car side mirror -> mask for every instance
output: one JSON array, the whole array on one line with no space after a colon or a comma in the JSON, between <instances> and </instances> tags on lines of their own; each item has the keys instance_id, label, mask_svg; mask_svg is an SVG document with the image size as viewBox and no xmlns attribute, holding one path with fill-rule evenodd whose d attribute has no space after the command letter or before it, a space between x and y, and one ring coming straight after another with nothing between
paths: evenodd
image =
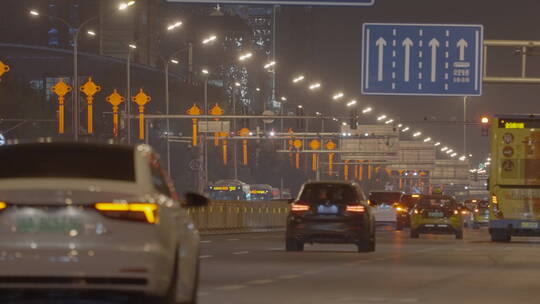
<instances>
[{"instance_id":1,"label":"car side mirror","mask_svg":"<svg viewBox=\"0 0 540 304\"><path fill-rule=\"evenodd\" d=\"M201 207L206 205L209 204L209 199L206 197L202 195L193 192L189 192L184 195L185 201L185 205L189 207Z\"/></svg>"}]
</instances>

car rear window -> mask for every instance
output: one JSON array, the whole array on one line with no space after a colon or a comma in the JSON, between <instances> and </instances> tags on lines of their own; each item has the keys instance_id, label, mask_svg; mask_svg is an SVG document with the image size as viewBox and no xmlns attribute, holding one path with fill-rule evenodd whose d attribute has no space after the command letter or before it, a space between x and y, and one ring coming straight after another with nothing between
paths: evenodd
<instances>
[{"instance_id":1,"label":"car rear window","mask_svg":"<svg viewBox=\"0 0 540 304\"><path fill-rule=\"evenodd\" d=\"M304 188L302 193L300 197L300 201L316 204L328 202L332 202L334 204L344 204L351 203L357 201L357 198L353 187L348 185L332 184L307 184Z\"/></svg>"},{"instance_id":2,"label":"car rear window","mask_svg":"<svg viewBox=\"0 0 540 304\"><path fill-rule=\"evenodd\" d=\"M417 206L420 208L444 208L453 209L457 208L457 204L456 203L453 199L445 198L424 198L419 201L419 202Z\"/></svg>"},{"instance_id":3,"label":"car rear window","mask_svg":"<svg viewBox=\"0 0 540 304\"><path fill-rule=\"evenodd\" d=\"M8 146L0 149L0 157L2 164L0 171L0 179L25 178L66 178L99 179L125 181L135 181L134 152L130 148L102 145L54 145L45 144L39 145Z\"/></svg>"}]
</instances>

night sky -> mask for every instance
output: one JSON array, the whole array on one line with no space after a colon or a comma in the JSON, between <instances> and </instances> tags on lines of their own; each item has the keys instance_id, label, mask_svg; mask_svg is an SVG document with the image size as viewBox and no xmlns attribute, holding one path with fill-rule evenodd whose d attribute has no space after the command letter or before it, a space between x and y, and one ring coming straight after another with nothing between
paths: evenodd
<instances>
[{"instance_id":1,"label":"night sky","mask_svg":"<svg viewBox=\"0 0 540 304\"><path fill-rule=\"evenodd\" d=\"M463 119L463 102L461 97L444 98L432 97L360 96L362 24L368 22L411 23L484 24L485 39L518 40L540 40L540 28L539 24L540 0L503 1L499 0L454 0L450 1L432 0L377 0L374 7L315 7L310 11L304 7L285 7L281 9L278 27L278 46L277 57L280 63L279 77L280 92L292 96L295 101L309 105L313 112L319 110L329 115L345 115L345 105L331 101L332 93L343 90L349 98L356 97L363 104L373 105L376 110L375 114L383 113L393 118L409 121L421 121L426 117L443 121ZM482 114L516 113L540 113L538 109L540 86L527 85L485 84L482 97L468 98L468 120L477 122ZM489 54L488 73L503 76L515 76L519 75L520 57L514 55L514 49L508 48ZM462 151L463 125L419 124L414 126L430 136ZM487 137L481 137L480 127L471 125L468 129L468 152L473 154L476 163L486 157L489 150ZM294 88L290 83L291 75L302 71L313 80L321 80L325 89L318 94L309 94L305 88ZM540 77L540 49L537 57L529 57L529 76Z\"/></svg>"}]
</instances>

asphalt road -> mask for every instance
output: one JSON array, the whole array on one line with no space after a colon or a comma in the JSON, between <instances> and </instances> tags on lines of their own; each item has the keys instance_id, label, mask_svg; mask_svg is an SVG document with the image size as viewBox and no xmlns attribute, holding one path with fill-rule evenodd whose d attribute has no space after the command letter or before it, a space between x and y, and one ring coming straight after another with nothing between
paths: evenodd
<instances>
[{"instance_id":1,"label":"asphalt road","mask_svg":"<svg viewBox=\"0 0 540 304\"><path fill-rule=\"evenodd\" d=\"M261 233L203 237L202 267L199 303L205 304L226 303L234 304L271 303L311 304L326 303L475 303L540 303L540 239L530 238L516 238L509 244L490 243L488 231L484 229L479 231L466 230L464 240L455 240L454 236L436 235L422 235L420 239L410 240L407 230L400 232L385 230L377 233L377 251L373 253L358 253L354 245L306 245L305 252L284 252L284 233Z\"/></svg>"}]
</instances>

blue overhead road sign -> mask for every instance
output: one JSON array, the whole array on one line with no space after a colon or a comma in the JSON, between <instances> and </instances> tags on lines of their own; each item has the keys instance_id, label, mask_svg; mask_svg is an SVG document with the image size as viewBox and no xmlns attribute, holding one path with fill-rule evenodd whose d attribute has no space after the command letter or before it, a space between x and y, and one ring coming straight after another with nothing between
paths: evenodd
<instances>
[{"instance_id":1,"label":"blue overhead road sign","mask_svg":"<svg viewBox=\"0 0 540 304\"><path fill-rule=\"evenodd\" d=\"M213 0L166 0L166 2L175 3L199 3L222 4L258 4L281 5L292 5L325 6L371 6L375 4L375 0Z\"/></svg>"},{"instance_id":2,"label":"blue overhead road sign","mask_svg":"<svg viewBox=\"0 0 540 304\"><path fill-rule=\"evenodd\" d=\"M483 36L483 25L390 24L377 24L364 24L363 29L362 82L362 93L368 95L418 95L441 96L479 96L482 92Z\"/></svg>"}]
</instances>

